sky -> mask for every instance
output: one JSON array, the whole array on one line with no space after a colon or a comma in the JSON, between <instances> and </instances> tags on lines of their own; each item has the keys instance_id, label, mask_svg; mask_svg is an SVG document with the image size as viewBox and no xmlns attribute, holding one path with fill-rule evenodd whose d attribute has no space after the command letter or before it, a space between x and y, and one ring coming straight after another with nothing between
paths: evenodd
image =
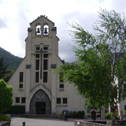
<instances>
[{"instance_id":1,"label":"sky","mask_svg":"<svg viewBox=\"0 0 126 126\"><path fill-rule=\"evenodd\" d=\"M12 54L16 56L24 58L25 54L25 39L27 36L27 29L30 25L28 24L37 18L41 15L46 15L50 20L54 22L56 27L57 27L57 35L60 40L59 43L59 55L61 59L66 61L67 62L72 62L76 60L75 56L72 50L72 46L75 45L71 35L69 34L71 29L70 25L68 24L73 24L71 23L75 22L81 25L85 30L90 32L92 33L94 32L93 27L95 21L96 23L99 19L98 15L98 11L100 11L100 8L105 9L109 11L111 10L115 10L117 12L122 14L126 14L126 0L0 0L0 47L8 51Z\"/></svg>"}]
</instances>

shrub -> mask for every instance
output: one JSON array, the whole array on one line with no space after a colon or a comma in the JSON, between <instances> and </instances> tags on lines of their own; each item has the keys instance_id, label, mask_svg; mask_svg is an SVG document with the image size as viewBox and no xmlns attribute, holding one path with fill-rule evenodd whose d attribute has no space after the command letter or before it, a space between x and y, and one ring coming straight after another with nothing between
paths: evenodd
<instances>
[{"instance_id":1,"label":"shrub","mask_svg":"<svg viewBox=\"0 0 126 126\"><path fill-rule=\"evenodd\" d=\"M106 119L112 119L112 113L106 113L105 116Z\"/></svg>"},{"instance_id":2,"label":"shrub","mask_svg":"<svg viewBox=\"0 0 126 126\"><path fill-rule=\"evenodd\" d=\"M105 114L105 118L108 119L112 119L113 117L113 112L109 113L108 112ZM118 117L118 113L119 112L115 111L115 118L117 121Z\"/></svg>"},{"instance_id":3,"label":"shrub","mask_svg":"<svg viewBox=\"0 0 126 126\"><path fill-rule=\"evenodd\" d=\"M126 111L124 111L123 115L126 120Z\"/></svg>"},{"instance_id":4,"label":"shrub","mask_svg":"<svg viewBox=\"0 0 126 126\"><path fill-rule=\"evenodd\" d=\"M76 111L73 111L72 113L72 117L75 118L76 118Z\"/></svg>"},{"instance_id":5,"label":"shrub","mask_svg":"<svg viewBox=\"0 0 126 126\"><path fill-rule=\"evenodd\" d=\"M78 111L76 114L76 118L84 118L85 114L85 112L83 111Z\"/></svg>"},{"instance_id":6,"label":"shrub","mask_svg":"<svg viewBox=\"0 0 126 126\"><path fill-rule=\"evenodd\" d=\"M91 117L91 114L87 114L87 117Z\"/></svg>"},{"instance_id":7,"label":"shrub","mask_svg":"<svg viewBox=\"0 0 126 126\"><path fill-rule=\"evenodd\" d=\"M71 110L69 113L69 118L73 118L73 112Z\"/></svg>"},{"instance_id":8,"label":"shrub","mask_svg":"<svg viewBox=\"0 0 126 126\"><path fill-rule=\"evenodd\" d=\"M11 118L10 117L6 115L0 114L0 121L11 121Z\"/></svg>"},{"instance_id":9,"label":"shrub","mask_svg":"<svg viewBox=\"0 0 126 126\"><path fill-rule=\"evenodd\" d=\"M83 111L76 111L78 112L74 111L69 111L69 118L84 118L85 114L85 112ZM63 113L63 112L62 111L62 113Z\"/></svg>"},{"instance_id":10,"label":"shrub","mask_svg":"<svg viewBox=\"0 0 126 126\"><path fill-rule=\"evenodd\" d=\"M10 106L11 107L13 102L12 97L13 93L12 95L12 87L8 85L7 84L3 79L0 79L0 114L1 114L8 110L9 108L10 110Z\"/></svg>"},{"instance_id":11,"label":"shrub","mask_svg":"<svg viewBox=\"0 0 126 126\"><path fill-rule=\"evenodd\" d=\"M10 108L11 109L6 112L8 114L25 114L25 106L13 106Z\"/></svg>"}]
</instances>

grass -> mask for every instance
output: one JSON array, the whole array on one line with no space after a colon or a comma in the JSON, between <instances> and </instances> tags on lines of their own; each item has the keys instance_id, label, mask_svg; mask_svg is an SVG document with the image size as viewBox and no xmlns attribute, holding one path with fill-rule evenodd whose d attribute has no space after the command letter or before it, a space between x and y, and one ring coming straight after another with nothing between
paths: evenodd
<instances>
[{"instance_id":1,"label":"grass","mask_svg":"<svg viewBox=\"0 0 126 126\"><path fill-rule=\"evenodd\" d=\"M10 117L6 115L0 114L0 121L11 121L11 118Z\"/></svg>"}]
</instances>

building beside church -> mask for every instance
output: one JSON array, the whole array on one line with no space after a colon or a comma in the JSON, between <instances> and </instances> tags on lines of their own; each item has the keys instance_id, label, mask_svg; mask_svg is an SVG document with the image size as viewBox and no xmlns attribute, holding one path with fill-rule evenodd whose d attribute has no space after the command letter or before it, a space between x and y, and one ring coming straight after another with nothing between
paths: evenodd
<instances>
[{"instance_id":1,"label":"building beside church","mask_svg":"<svg viewBox=\"0 0 126 126\"><path fill-rule=\"evenodd\" d=\"M77 90L76 89L73 84L69 84L65 83L60 79L60 75L53 74L53 70L58 67L62 65L64 62L58 55L58 43L59 39L56 34L57 30L53 22L46 17L45 16L41 16L37 18L37 19L30 23L30 27L28 29L28 35L26 39L25 38L26 46L26 52L25 56L23 60L17 69L8 82L9 85L13 86L13 106L17 105L21 106L25 106L25 113L30 114L54 114L59 115L67 108L71 111L81 111L85 110L84 103L84 98L78 94Z\"/></svg>"}]
</instances>

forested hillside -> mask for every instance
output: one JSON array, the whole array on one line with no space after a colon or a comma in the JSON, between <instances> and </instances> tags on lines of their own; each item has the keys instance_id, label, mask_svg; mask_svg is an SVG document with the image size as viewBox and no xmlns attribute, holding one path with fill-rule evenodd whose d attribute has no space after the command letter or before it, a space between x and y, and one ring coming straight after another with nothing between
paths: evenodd
<instances>
[{"instance_id":1,"label":"forested hillside","mask_svg":"<svg viewBox=\"0 0 126 126\"><path fill-rule=\"evenodd\" d=\"M16 69L19 65L23 59L23 58L18 57L13 55L9 52L0 47L0 58L3 57L4 57L4 62L7 64L9 64L8 69L11 69L15 71Z\"/></svg>"}]
</instances>

